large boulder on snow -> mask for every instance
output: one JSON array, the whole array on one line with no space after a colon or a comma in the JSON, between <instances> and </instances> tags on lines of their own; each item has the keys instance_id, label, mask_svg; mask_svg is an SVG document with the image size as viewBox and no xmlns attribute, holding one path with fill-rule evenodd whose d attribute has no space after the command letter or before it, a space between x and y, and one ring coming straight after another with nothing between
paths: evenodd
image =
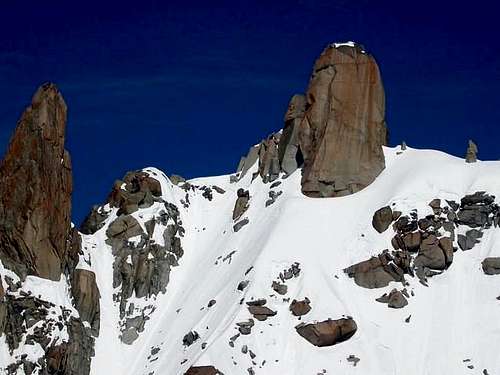
<instances>
[{"instance_id":1,"label":"large boulder on snow","mask_svg":"<svg viewBox=\"0 0 500 375\"><path fill-rule=\"evenodd\" d=\"M374 58L359 45L352 43L340 45L334 44L327 47L316 61L306 95L307 101L305 114L300 126L299 143L304 160L302 183L302 193L312 197L330 197L351 194L362 189L371 183L385 167L385 162L382 146L387 144L387 130L385 122L385 95L378 67Z\"/></svg>"},{"instance_id":2,"label":"large boulder on snow","mask_svg":"<svg viewBox=\"0 0 500 375\"><path fill-rule=\"evenodd\" d=\"M373 227L377 230L377 232L381 233L388 229L393 220L393 214L392 210L388 205L377 210L374 214L372 219L372 223Z\"/></svg>"},{"instance_id":3,"label":"large boulder on snow","mask_svg":"<svg viewBox=\"0 0 500 375\"><path fill-rule=\"evenodd\" d=\"M482 262L482 268L484 273L488 275L495 275L500 274L500 257L487 257L489 258L485 258Z\"/></svg>"},{"instance_id":4,"label":"large boulder on snow","mask_svg":"<svg viewBox=\"0 0 500 375\"><path fill-rule=\"evenodd\" d=\"M357 326L355 322L352 318L344 318L336 320L328 320L316 323L306 324L302 324L296 327L297 333L315 346L321 347L334 345L347 340L353 336L357 330Z\"/></svg>"},{"instance_id":5,"label":"large boulder on snow","mask_svg":"<svg viewBox=\"0 0 500 375\"><path fill-rule=\"evenodd\" d=\"M371 289L385 287L392 281L403 281L404 270L394 262L395 258L393 257L386 251L377 256L353 265L343 270L349 277L354 278L355 283L359 286Z\"/></svg>"},{"instance_id":6,"label":"large boulder on snow","mask_svg":"<svg viewBox=\"0 0 500 375\"><path fill-rule=\"evenodd\" d=\"M213 366L191 366L185 374L186 375L214 375L223 374Z\"/></svg>"},{"instance_id":7,"label":"large boulder on snow","mask_svg":"<svg viewBox=\"0 0 500 375\"><path fill-rule=\"evenodd\" d=\"M3 160L0 165L0 243L0 257L5 267L13 271L23 280L28 274L57 281L66 266L68 254L71 250L68 244L71 228L71 199L72 185L71 162L69 154L64 148L67 108L61 94L54 84L45 84L39 88L33 97L31 105L22 114Z\"/></svg>"}]
</instances>

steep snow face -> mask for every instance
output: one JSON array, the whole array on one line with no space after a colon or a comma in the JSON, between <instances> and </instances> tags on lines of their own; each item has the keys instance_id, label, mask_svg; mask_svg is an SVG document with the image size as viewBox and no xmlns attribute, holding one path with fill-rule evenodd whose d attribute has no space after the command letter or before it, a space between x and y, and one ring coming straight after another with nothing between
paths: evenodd
<instances>
[{"instance_id":1,"label":"steep snow face","mask_svg":"<svg viewBox=\"0 0 500 375\"><path fill-rule=\"evenodd\" d=\"M372 184L358 193L346 197L314 199L301 194L300 171L265 185L259 177L252 180L257 164L239 181L230 184L230 176L199 178L175 186L160 170L149 168L143 170L161 183L161 200L131 214L147 233L146 223L160 216L168 203L177 207L184 232L180 238L183 254L171 269L166 289L158 294L139 297L134 293L127 303L147 315L143 329L131 344L122 343L123 319L116 296L122 288L113 286L113 264L116 258L107 236L109 225L117 219L118 209L105 206L108 217L103 227L93 235L83 235L83 254L78 268L94 270L100 293L100 333L96 341L91 373L95 375L104 373L138 375L183 374L192 366L213 365L225 374L403 374L407 375L493 373L500 368L496 345L500 337L499 296L500 275L485 275L480 266L485 257L500 256L498 228L484 229L481 241L468 251L457 250L449 270L428 279L428 286L421 285L417 277L407 277L408 305L400 309L392 309L374 300L395 288L402 289L401 283L392 282L385 288L367 289L358 286L342 270L391 248L392 227L379 234L371 225L375 210L388 205L406 215L416 208L419 218L432 213L429 202L435 198L459 202L464 195L482 191L500 197L500 162L479 161L472 164L439 151L384 148L386 168ZM352 317L357 325L357 332L348 340L329 347L314 347L296 332L297 324ZM266 298L266 307L276 314L261 321L251 315L246 302ZM232 218L238 189L249 190L248 207L235 222ZM307 298L312 309L300 318L290 312L290 302ZM160 224L150 237L152 242L164 246L163 228ZM30 281L22 288L49 291L51 286ZM58 297L68 283L53 287L55 304L64 304ZM239 331L237 323L246 322L252 317L253 327ZM10 358L1 345L0 360ZM141 239L132 237L127 240L137 246Z\"/></svg>"},{"instance_id":2,"label":"steep snow face","mask_svg":"<svg viewBox=\"0 0 500 375\"><path fill-rule=\"evenodd\" d=\"M300 191L300 171L274 184L263 184L259 177L252 181L257 165L241 180L231 185L228 176L193 179L190 184L200 186L217 186L226 191L208 200L199 188L186 191L161 177L163 198L179 208L185 232L182 242L184 254L172 271L166 291L147 302L156 307L138 338L131 346L119 341L119 319L117 306L112 297L112 253L104 238L107 225L94 235L85 237L101 294L101 334L97 341L92 373L151 374L183 374L191 365L212 365L227 374L248 374L251 367L256 374L313 374L317 373L422 374L440 373L471 374L470 365L477 371L500 369L500 360L494 351L500 334L500 320L496 320L500 277L484 275L480 263L485 257L499 255L497 229L486 230L480 243L468 252L457 251L452 265L445 273L430 278L426 288L415 278L408 278L409 304L401 309L390 309L374 300L401 284L391 283L387 288L367 289L359 287L344 273L343 269L391 247L392 228L379 235L371 225L372 214L382 206L390 205L406 214L416 208L420 218L432 212L428 204L434 198L458 201L466 194L481 191L500 196L500 162L480 162L473 164L437 151L391 148L385 148L387 167L372 185L356 194L342 198L318 199L304 197ZM352 339L330 347L317 348L298 335L295 328L298 324L352 316L359 327ZM253 318L245 302L261 298L267 299L266 306L277 313L263 321L255 320L249 335L239 335L237 323ZM237 233L233 229L232 212L240 187L250 192L249 207L239 220L249 220ZM311 311L299 319L289 312L290 301L310 299ZM295 263L299 264L300 274L282 282L278 276ZM159 206L136 212L133 216L143 225ZM273 280L288 287L283 296L272 289ZM270 191L275 191L275 202L266 207ZM360 359L356 366L347 359L351 354ZM182 342L188 332L194 332L190 340ZM187 193L190 204L183 205Z\"/></svg>"}]
</instances>

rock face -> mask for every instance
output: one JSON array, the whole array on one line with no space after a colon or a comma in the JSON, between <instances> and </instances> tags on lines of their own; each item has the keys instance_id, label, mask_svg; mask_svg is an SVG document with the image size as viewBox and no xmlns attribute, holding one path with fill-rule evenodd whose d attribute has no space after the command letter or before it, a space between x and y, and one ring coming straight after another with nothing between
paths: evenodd
<instances>
[{"instance_id":1,"label":"rock face","mask_svg":"<svg viewBox=\"0 0 500 375\"><path fill-rule=\"evenodd\" d=\"M330 319L322 322L310 324L300 325L296 327L298 334L314 345L319 347L330 346L347 340L353 336L357 330L357 326L355 322L351 317L346 319L330 320Z\"/></svg>"},{"instance_id":2,"label":"rock face","mask_svg":"<svg viewBox=\"0 0 500 375\"><path fill-rule=\"evenodd\" d=\"M7 368L7 374L16 374L19 368L25 374L48 374L85 375L90 373L90 361L94 353L94 340L87 332L80 320L63 312L64 308L31 296L19 297L8 295L4 303L0 303L0 335L5 334L7 346L11 354L23 342L30 345L39 344L44 353L35 363L25 356L21 355L18 361L10 364ZM56 340L50 338L61 334L64 332L67 336L66 341L56 345ZM36 325L38 328L34 330L30 329Z\"/></svg>"},{"instance_id":3,"label":"rock face","mask_svg":"<svg viewBox=\"0 0 500 375\"><path fill-rule=\"evenodd\" d=\"M0 257L4 265L13 271L23 280L28 274L57 281L66 266L69 249L67 244L71 228L71 198L72 186L71 163L69 154L64 148L67 107L55 85L47 84L40 87L33 97L31 104L21 116L5 157L0 166Z\"/></svg>"},{"instance_id":4,"label":"rock face","mask_svg":"<svg viewBox=\"0 0 500 375\"><path fill-rule=\"evenodd\" d=\"M93 335L98 337L100 325L100 294L96 282L94 273L90 271L81 269L76 269L72 276L72 294L74 298L74 302L82 321L86 321L90 324Z\"/></svg>"},{"instance_id":5,"label":"rock face","mask_svg":"<svg viewBox=\"0 0 500 375\"><path fill-rule=\"evenodd\" d=\"M312 197L330 197L346 195L359 191L371 183L385 167L385 162L382 146L387 144L387 131L385 123L385 97L379 70L374 58L363 50L358 44L351 45L332 45L326 48L316 62L306 95L307 101L305 114L300 126L299 144L304 160L302 183L302 193Z\"/></svg>"},{"instance_id":6,"label":"rock face","mask_svg":"<svg viewBox=\"0 0 500 375\"><path fill-rule=\"evenodd\" d=\"M278 153L281 170L288 175L294 172L298 168L302 166L303 158L299 145L299 136L300 124L304 117L306 105L306 100L304 95L294 95L291 99L284 119L285 123L278 147Z\"/></svg>"}]
</instances>

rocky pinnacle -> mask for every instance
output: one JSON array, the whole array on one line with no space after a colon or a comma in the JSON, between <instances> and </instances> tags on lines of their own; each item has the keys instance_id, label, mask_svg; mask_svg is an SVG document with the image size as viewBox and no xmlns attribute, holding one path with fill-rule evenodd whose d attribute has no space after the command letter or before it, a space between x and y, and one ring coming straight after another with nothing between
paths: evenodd
<instances>
[{"instance_id":1,"label":"rocky pinnacle","mask_svg":"<svg viewBox=\"0 0 500 375\"><path fill-rule=\"evenodd\" d=\"M71 200L72 184L71 163L69 154L64 148L67 107L58 89L52 84L45 84L39 88L33 97L31 105L26 109L19 120L5 156L0 166L0 257L4 266L16 272L23 280L27 274L58 281L67 263L71 225Z\"/></svg>"},{"instance_id":2,"label":"rocky pinnacle","mask_svg":"<svg viewBox=\"0 0 500 375\"><path fill-rule=\"evenodd\" d=\"M385 122L385 94L376 60L355 43L339 45L329 45L316 61L306 95L306 112L300 125L299 142L304 161L302 183L302 193L312 197L327 197L347 195L359 191L371 183L385 167L385 163L382 146L387 144L387 130Z\"/></svg>"}]
</instances>

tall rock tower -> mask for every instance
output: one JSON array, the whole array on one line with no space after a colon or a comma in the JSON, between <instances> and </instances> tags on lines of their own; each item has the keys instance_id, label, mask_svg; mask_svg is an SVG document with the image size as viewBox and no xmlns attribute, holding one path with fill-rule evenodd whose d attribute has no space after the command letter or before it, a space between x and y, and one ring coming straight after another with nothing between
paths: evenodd
<instances>
[{"instance_id":1,"label":"tall rock tower","mask_svg":"<svg viewBox=\"0 0 500 375\"><path fill-rule=\"evenodd\" d=\"M302 192L309 197L334 197L355 193L370 184L381 172L386 167L382 147L387 144L387 130L385 122L385 95L377 63L360 45L350 42L342 44L332 44L325 49L315 63L306 96L305 114L299 126L299 146L304 160L302 180Z\"/></svg>"},{"instance_id":2,"label":"tall rock tower","mask_svg":"<svg viewBox=\"0 0 500 375\"><path fill-rule=\"evenodd\" d=\"M3 161L0 165L0 258L5 266L15 272L23 279L29 274L53 280L58 280L67 263L71 230L71 199L72 185L71 162L69 154L64 148L67 108L62 96L54 85L47 84L40 87L33 97L31 105L22 114Z\"/></svg>"}]
</instances>

